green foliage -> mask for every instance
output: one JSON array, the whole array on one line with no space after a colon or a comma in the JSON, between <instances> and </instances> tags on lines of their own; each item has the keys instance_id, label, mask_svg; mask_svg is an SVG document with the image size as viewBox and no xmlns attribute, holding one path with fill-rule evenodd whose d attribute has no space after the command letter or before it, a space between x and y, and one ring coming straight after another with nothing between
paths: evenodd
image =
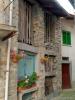
<instances>
[{"instance_id":1,"label":"green foliage","mask_svg":"<svg viewBox=\"0 0 75 100\"><path fill-rule=\"evenodd\" d=\"M23 81L19 81L18 83L18 87L24 87L25 86L25 82Z\"/></svg>"},{"instance_id":2,"label":"green foliage","mask_svg":"<svg viewBox=\"0 0 75 100\"><path fill-rule=\"evenodd\" d=\"M29 76L23 80L18 82L18 87L22 87L31 86L36 83L37 79L37 75L36 72L33 72L31 76Z\"/></svg>"},{"instance_id":3,"label":"green foliage","mask_svg":"<svg viewBox=\"0 0 75 100\"><path fill-rule=\"evenodd\" d=\"M37 79L37 76L35 72L33 72L33 74L29 77L29 81L28 85L31 86L33 85L31 84L35 84Z\"/></svg>"}]
</instances>

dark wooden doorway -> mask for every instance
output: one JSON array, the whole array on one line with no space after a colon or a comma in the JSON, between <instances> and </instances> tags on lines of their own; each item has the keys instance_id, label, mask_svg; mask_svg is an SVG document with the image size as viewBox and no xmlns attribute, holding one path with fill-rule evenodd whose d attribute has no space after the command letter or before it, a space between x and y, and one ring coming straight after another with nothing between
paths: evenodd
<instances>
[{"instance_id":1,"label":"dark wooden doorway","mask_svg":"<svg viewBox=\"0 0 75 100\"><path fill-rule=\"evenodd\" d=\"M71 88L71 84L70 75L70 64L65 63L63 64L62 65L62 89L67 89Z\"/></svg>"}]
</instances>

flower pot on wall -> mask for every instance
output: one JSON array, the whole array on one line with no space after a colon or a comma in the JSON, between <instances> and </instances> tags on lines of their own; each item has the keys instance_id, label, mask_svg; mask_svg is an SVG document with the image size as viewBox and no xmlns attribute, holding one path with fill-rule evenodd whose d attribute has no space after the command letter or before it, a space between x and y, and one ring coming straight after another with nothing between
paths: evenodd
<instances>
[{"instance_id":1,"label":"flower pot on wall","mask_svg":"<svg viewBox=\"0 0 75 100\"><path fill-rule=\"evenodd\" d=\"M48 57L41 57L40 62L43 64L48 61Z\"/></svg>"},{"instance_id":2,"label":"flower pot on wall","mask_svg":"<svg viewBox=\"0 0 75 100\"><path fill-rule=\"evenodd\" d=\"M30 89L36 87L36 84L34 84L31 86L21 87L17 87L17 92L22 92L22 91Z\"/></svg>"},{"instance_id":3,"label":"flower pot on wall","mask_svg":"<svg viewBox=\"0 0 75 100\"><path fill-rule=\"evenodd\" d=\"M25 55L24 52L16 53L16 51L12 50L10 56L12 62L14 63L18 63L20 59L21 60Z\"/></svg>"}]
</instances>

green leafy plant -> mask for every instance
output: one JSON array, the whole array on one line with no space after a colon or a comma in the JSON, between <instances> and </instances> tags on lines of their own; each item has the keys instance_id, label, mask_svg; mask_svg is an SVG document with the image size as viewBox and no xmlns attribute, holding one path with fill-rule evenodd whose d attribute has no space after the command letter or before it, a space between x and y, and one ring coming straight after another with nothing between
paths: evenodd
<instances>
[{"instance_id":1,"label":"green leafy plant","mask_svg":"<svg viewBox=\"0 0 75 100\"><path fill-rule=\"evenodd\" d=\"M25 76L25 79L18 82L17 86L18 84L18 87L24 88L22 87L30 87L34 84L35 84L37 80L37 76L36 72L33 72L32 75L28 76Z\"/></svg>"},{"instance_id":2,"label":"green leafy plant","mask_svg":"<svg viewBox=\"0 0 75 100\"><path fill-rule=\"evenodd\" d=\"M37 75L34 71L33 74L29 77L29 81L28 85L31 86L36 83L37 77Z\"/></svg>"}]
</instances>

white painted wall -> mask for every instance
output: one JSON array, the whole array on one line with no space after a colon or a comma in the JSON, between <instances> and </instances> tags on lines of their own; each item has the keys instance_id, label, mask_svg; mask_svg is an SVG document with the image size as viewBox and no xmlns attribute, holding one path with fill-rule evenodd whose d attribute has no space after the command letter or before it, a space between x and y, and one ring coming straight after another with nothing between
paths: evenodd
<instances>
[{"instance_id":1,"label":"white painted wall","mask_svg":"<svg viewBox=\"0 0 75 100\"><path fill-rule=\"evenodd\" d=\"M75 79L75 29L74 20L70 20L62 19L62 30L70 31L71 33L71 46L66 46L62 44L62 56L66 57L70 57L69 58L72 63L72 85L74 83Z\"/></svg>"}]
</instances>

